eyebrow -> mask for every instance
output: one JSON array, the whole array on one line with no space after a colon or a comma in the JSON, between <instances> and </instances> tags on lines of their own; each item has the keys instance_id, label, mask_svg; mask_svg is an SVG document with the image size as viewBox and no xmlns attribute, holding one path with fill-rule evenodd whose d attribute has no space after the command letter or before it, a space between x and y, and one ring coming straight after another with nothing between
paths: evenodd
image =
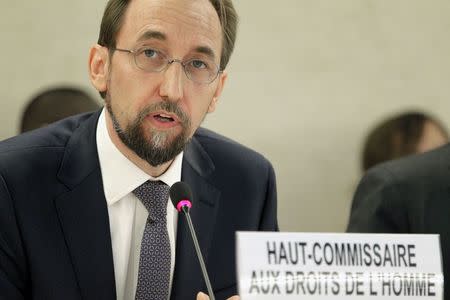
<instances>
[{"instance_id":1,"label":"eyebrow","mask_svg":"<svg viewBox=\"0 0 450 300\"><path fill-rule=\"evenodd\" d=\"M207 55L209 57L214 60L215 58L215 54L213 50L210 47L206 46L198 46L200 47L196 47L195 50L196 52Z\"/></svg>"},{"instance_id":2,"label":"eyebrow","mask_svg":"<svg viewBox=\"0 0 450 300\"><path fill-rule=\"evenodd\" d=\"M166 36L164 33L157 31L150 30L145 32L138 38L138 42L139 42L151 39L155 39L163 41L166 40Z\"/></svg>"},{"instance_id":3,"label":"eyebrow","mask_svg":"<svg viewBox=\"0 0 450 300\"><path fill-rule=\"evenodd\" d=\"M147 40L156 39L162 41L163 41L167 40L166 35L159 31L149 30L145 32L138 38L137 42L141 42ZM214 60L216 56L214 52L210 47L206 46L199 46L195 48L195 52L196 52L207 55L209 57Z\"/></svg>"}]
</instances>

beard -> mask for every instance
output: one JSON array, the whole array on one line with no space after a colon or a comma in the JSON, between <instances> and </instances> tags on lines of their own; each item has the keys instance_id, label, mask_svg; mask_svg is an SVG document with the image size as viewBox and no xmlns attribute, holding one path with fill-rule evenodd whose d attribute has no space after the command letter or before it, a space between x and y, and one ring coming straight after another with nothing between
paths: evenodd
<instances>
[{"instance_id":1,"label":"beard","mask_svg":"<svg viewBox=\"0 0 450 300\"><path fill-rule=\"evenodd\" d=\"M140 157L154 167L161 165L174 159L180 153L184 150L190 139L190 133L191 123L190 119L177 103L169 101L163 101L149 105L139 112L138 116L133 120L124 128L121 127L116 116L112 110L110 93L107 93L105 101L107 110L111 117L114 129L123 143ZM175 114L179 119L181 127L181 132L173 137L173 130L159 130L152 128L147 131L144 128L143 123L146 117L151 113L158 110L163 110L167 112Z\"/></svg>"}]
</instances>

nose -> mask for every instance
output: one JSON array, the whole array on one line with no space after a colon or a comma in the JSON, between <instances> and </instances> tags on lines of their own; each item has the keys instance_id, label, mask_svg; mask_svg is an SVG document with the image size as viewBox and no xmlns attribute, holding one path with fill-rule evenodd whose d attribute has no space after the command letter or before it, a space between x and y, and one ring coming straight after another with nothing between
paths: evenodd
<instances>
[{"instance_id":1,"label":"nose","mask_svg":"<svg viewBox=\"0 0 450 300\"><path fill-rule=\"evenodd\" d=\"M169 63L166 70L162 74L163 78L160 87L160 96L164 99L171 101L179 101L183 97L183 93L184 81L185 80L183 72L183 67L178 60L174 60Z\"/></svg>"}]
</instances>

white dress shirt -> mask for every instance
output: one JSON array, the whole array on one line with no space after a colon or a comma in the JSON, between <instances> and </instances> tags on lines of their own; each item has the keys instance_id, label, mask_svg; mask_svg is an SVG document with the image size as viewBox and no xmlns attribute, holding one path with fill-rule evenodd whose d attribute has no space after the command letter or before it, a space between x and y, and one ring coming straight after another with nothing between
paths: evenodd
<instances>
[{"instance_id":1,"label":"white dress shirt","mask_svg":"<svg viewBox=\"0 0 450 300\"><path fill-rule=\"evenodd\" d=\"M138 198L131 192L147 180L159 180L170 186L181 180L181 170L183 153L179 154L165 173L156 178L151 177L126 158L114 145L107 131L105 116L106 112L104 108L99 118L96 135L98 153L101 170L104 192L108 208L114 265L117 299L121 300L134 299L137 283L141 242L148 214L147 210ZM171 250L171 268L169 289L172 285L175 259L175 247L177 223L177 212L169 199L167 207L167 226Z\"/></svg>"}]
</instances>

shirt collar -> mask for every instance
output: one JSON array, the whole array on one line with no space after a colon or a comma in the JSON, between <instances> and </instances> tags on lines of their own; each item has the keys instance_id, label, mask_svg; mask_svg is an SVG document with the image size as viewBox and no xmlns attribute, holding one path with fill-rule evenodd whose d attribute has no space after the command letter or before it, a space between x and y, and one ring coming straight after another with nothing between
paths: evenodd
<instances>
[{"instance_id":1,"label":"shirt collar","mask_svg":"<svg viewBox=\"0 0 450 300\"><path fill-rule=\"evenodd\" d=\"M170 186L181 180L181 170L182 166L183 152L177 155L174 160L165 173L158 177L153 177L147 174L139 168L122 154L113 143L108 133L106 125L106 112L104 107L98 120L96 136L97 142L97 147L102 177L105 197L109 207L121 199L126 195L130 193L136 188L148 180L159 180Z\"/></svg>"}]
</instances>

